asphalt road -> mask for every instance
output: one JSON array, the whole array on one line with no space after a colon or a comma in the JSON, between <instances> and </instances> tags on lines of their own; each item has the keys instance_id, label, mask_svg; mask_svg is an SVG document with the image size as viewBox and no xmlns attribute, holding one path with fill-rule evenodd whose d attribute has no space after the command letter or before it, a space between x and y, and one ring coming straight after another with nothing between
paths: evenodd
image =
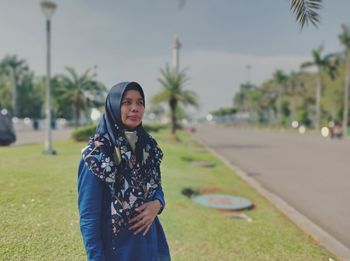
<instances>
[{"instance_id":1,"label":"asphalt road","mask_svg":"<svg viewBox=\"0 0 350 261\"><path fill-rule=\"evenodd\" d=\"M350 248L350 139L336 140L315 136L257 130L245 129L230 127L207 125L200 125L195 135L213 150L232 164L240 168L259 183L267 190L275 194L335 238L345 246Z\"/></svg>"}]
</instances>

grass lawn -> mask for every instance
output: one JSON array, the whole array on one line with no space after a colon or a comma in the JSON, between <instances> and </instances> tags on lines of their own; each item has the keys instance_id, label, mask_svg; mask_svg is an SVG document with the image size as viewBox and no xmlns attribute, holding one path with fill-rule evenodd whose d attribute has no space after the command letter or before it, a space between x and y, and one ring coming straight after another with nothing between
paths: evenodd
<instances>
[{"instance_id":1,"label":"grass lawn","mask_svg":"<svg viewBox=\"0 0 350 261\"><path fill-rule=\"evenodd\" d=\"M329 257L336 258L299 229L262 197L252 189L215 157L195 144L187 134L179 133L183 143L167 142L167 131L155 135L165 155L162 167L163 188L165 192L167 205L160 218L167 236L173 260L294 260L328 260ZM4 148L0 149L0 260L86 260L79 229L79 219L77 208L76 172L81 149L86 144L69 141L53 143L59 154L53 157L41 154L43 144ZM182 194L181 189L190 187L205 192L227 193L246 197L254 202L255 208L244 212L254 221L248 222L244 220L228 218L227 214L213 209L206 208L196 204ZM189 158L200 161L215 163L215 168L205 168L188 163Z\"/></svg>"}]
</instances>

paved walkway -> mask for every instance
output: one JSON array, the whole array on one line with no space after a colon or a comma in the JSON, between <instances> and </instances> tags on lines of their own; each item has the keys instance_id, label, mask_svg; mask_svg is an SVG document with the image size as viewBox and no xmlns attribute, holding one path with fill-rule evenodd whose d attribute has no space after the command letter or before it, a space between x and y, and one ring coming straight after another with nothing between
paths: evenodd
<instances>
[{"instance_id":1,"label":"paved walkway","mask_svg":"<svg viewBox=\"0 0 350 261\"><path fill-rule=\"evenodd\" d=\"M29 129L24 129L16 131L17 140L16 141L12 146L17 146L21 145L37 143L41 143L42 142L44 144L46 137L46 133L44 130L40 130L36 131ZM64 140L69 138L72 131L72 129L63 129L59 130L53 130L52 133L52 140Z\"/></svg>"},{"instance_id":2,"label":"paved walkway","mask_svg":"<svg viewBox=\"0 0 350 261\"><path fill-rule=\"evenodd\" d=\"M208 125L200 125L196 134L194 135L229 162L244 171L248 177L252 178L265 189L280 198L337 240L350 250L350 140L333 140L315 136L304 136L300 135L265 131L258 131L228 127Z\"/></svg>"}]
</instances>

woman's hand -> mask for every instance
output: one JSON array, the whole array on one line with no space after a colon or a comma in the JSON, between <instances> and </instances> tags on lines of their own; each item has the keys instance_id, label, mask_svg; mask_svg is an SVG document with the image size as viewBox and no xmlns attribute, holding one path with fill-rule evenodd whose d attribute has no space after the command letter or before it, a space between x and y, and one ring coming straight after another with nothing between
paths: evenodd
<instances>
[{"instance_id":1,"label":"woman's hand","mask_svg":"<svg viewBox=\"0 0 350 261\"><path fill-rule=\"evenodd\" d=\"M154 220L161 208L161 205L158 199L153 201L147 202L135 209L135 210L140 213L129 221L129 224L132 225L129 229L129 230L133 230L135 235L143 231L143 236L145 236L152 224Z\"/></svg>"}]
</instances>

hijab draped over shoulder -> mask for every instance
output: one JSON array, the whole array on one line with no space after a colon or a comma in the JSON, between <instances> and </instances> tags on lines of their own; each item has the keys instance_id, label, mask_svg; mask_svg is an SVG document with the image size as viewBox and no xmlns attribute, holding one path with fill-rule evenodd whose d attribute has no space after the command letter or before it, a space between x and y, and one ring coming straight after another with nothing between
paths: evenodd
<instances>
[{"instance_id":1,"label":"hijab draped over shoulder","mask_svg":"<svg viewBox=\"0 0 350 261\"><path fill-rule=\"evenodd\" d=\"M105 106L105 111L99 123L94 136L90 138L87 147L84 148L82 154L84 162L90 168L91 172L107 184L111 194L111 207L112 229L113 234L117 235L121 228L127 224L129 219L137 215L136 208L146 202L152 200L153 196L161 182L160 175L160 165L163 155L155 140L147 133L141 124L132 130L127 130L123 124L121 118L121 105L123 97L128 90L137 90L144 101L144 94L140 85L135 82L122 82L112 87L106 99ZM133 136L136 143L131 145L126 133L128 137Z\"/></svg>"}]
</instances>

